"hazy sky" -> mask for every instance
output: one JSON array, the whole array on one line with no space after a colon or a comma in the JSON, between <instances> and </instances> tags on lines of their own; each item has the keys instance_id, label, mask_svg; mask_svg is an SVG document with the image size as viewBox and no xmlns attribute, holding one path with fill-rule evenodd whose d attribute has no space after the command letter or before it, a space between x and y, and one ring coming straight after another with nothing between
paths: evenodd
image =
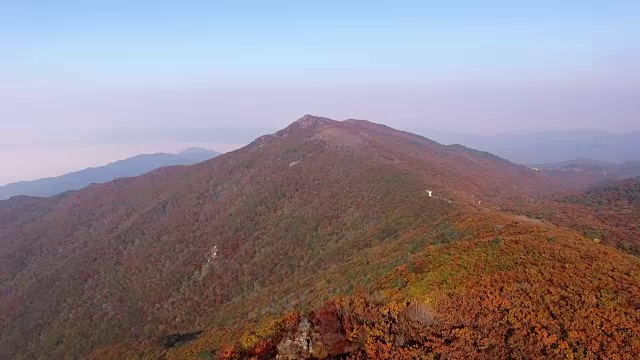
<instances>
[{"instance_id":1,"label":"hazy sky","mask_svg":"<svg viewBox=\"0 0 640 360\"><path fill-rule=\"evenodd\" d=\"M541 0L535 1L191 1L4 1L0 2L0 183L49 176L126 157L140 152L175 151L195 144L222 151L238 147L256 136L285 126L306 112L336 118L363 118L402 128L422 127L448 131L486 134L571 129L640 130L640 1Z\"/></svg>"}]
</instances>

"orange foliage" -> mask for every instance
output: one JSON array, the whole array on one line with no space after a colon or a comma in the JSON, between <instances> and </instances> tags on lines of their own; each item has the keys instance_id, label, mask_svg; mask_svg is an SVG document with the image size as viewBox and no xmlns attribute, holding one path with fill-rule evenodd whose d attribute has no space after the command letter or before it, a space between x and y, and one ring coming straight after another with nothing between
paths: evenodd
<instances>
[{"instance_id":1,"label":"orange foliage","mask_svg":"<svg viewBox=\"0 0 640 360\"><path fill-rule=\"evenodd\" d=\"M278 133L258 139L249 146L196 166L164 169L136 178L119 180L46 199L13 199L0 204L0 358L131 358L135 359L268 358L279 352L305 353L313 343L313 356L393 359L434 358L629 358L639 353L640 261L570 230L601 224L606 231L603 243L613 243L634 233L623 224L634 215L618 214L605 204L612 226L596 222L591 204L558 202L538 197L558 184L552 179L489 154L457 146L444 146L418 136L363 121L336 122L307 116ZM171 334L191 333L204 329L203 335L177 345L162 346L162 339ZM497 210L519 208L530 217L510 215ZM551 220L543 222L532 218L536 213Z\"/></svg>"}]
</instances>

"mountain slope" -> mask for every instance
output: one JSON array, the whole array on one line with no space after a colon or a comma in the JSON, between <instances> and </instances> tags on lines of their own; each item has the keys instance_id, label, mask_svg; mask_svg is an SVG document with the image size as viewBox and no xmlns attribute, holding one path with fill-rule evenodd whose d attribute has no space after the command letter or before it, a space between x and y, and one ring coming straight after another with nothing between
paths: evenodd
<instances>
[{"instance_id":1,"label":"mountain slope","mask_svg":"<svg viewBox=\"0 0 640 360\"><path fill-rule=\"evenodd\" d=\"M574 224L584 224L582 229L586 234L612 244L625 251L633 254L640 255L640 177L609 182L590 188L583 192L565 197L562 201L574 214L580 212L587 214L580 219L598 219L591 224L581 221L575 221L574 216L571 217Z\"/></svg>"},{"instance_id":2,"label":"mountain slope","mask_svg":"<svg viewBox=\"0 0 640 360\"><path fill-rule=\"evenodd\" d=\"M55 177L29 181L23 181L0 186L0 200L7 199L13 196L20 195L38 196L42 197L54 195L67 191L80 189L93 183L102 183L123 177L137 176L158 168L166 166L185 165L190 165L213 158L219 154L215 152L203 149L192 148L177 154L170 154L162 153L138 155L127 159L114 162L107 165L94 168L90 168Z\"/></svg>"},{"instance_id":3,"label":"mountain slope","mask_svg":"<svg viewBox=\"0 0 640 360\"><path fill-rule=\"evenodd\" d=\"M168 359L198 359L216 351L222 359L271 359L276 353L283 358L348 357L354 359L413 359L417 358L484 359L520 358L535 359L576 359L609 358L633 359L638 348L638 276L640 272L638 260L559 228L544 226L518 217L482 214L460 214L447 218L453 225L458 238L442 242L446 238L425 228L412 232L391 246L365 253L359 261L372 264L372 270L386 265L380 258L389 257L397 259L372 285L362 281L360 289L339 293L330 301L313 303L313 311L295 310L276 320L261 321L234 335L226 336L228 326L219 324L211 327L196 341L181 347L159 351L156 345L143 342L134 345L133 349L112 347L96 352L96 358L143 356L149 358L164 356ZM417 252L411 241L424 235L429 239ZM313 344L313 352L296 345L300 338ZM349 271L348 277L358 265L350 263L335 272ZM312 294L320 294L321 286L312 287ZM233 311L226 306L222 311Z\"/></svg>"},{"instance_id":4,"label":"mountain slope","mask_svg":"<svg viewBox=\"0 0 640 360\"><path fill-rule=\"evenodd\" d=\"M508 207L509 211L567 228L573 229L595 241L615 247L625 252L640 256L640 214L639 191L640 178L636 177L619 180L604 180L594 185L589 186L589 182L584 183L584 178L573 178L574 182L579 185L575 191L551 192L547 196L539 198L532 198L521 202L515 203ZM568 177L562 177L562 181L566 184ZM554 178L558 178L557 174L549 174Z\"/></svg>"},{"instance_id":5,"label":"mountain slope","mask_svg":"<svg viewBox=\"0 0 640 360\"><path fill-rule=\"evenodd\" d=\"M568 327L588 336L598 332L595 326L577 322L580 305L573 297L598 298L595 286L582 286L587 279L614 276L618 281L613 284L603 280L617 306L591 310L594 315L625 324L638 320L634 303L639 261L567 230L502 213L498 209L534 197L559 185L551 178L489 154L457 146L445 146L419 136L360 120L335 121L307 115L283 130L257 139L246 147L193 166L162 168L136 178L126 178L45 199L22 197L0 202L0 330L0 358L63 358L91 354L99 358L162 357L185 358L233 344L247 328L293 309L317 308L341 295L354 296L359 289L384 292L385 304L402 303L405 296L432 301L440 324L451 330L462 320L481 337L483 330L472 324L484 315L476 306L458 320L448 308L486 288L489 297L501 294L546 315L539 319L539 328L559 336ZM473 338L457 335L457 341L441 336L442 346L459 346L487 357L509 350L527 352L526 331L497 321L486 352L473 345ZM196 342L184 347L165 349L154 339L174 333L193 333L208 330ZM618 345L601 340L615 354L639 347L631 325ZM544 301L561 298L576 285L579 290L557 309L546 309ZM528 280L531 287L543 289L541 297L528 301L519 284ZM358 343L354 337L335 349L356 355ZM495 337L509 333L515 336L513 346L495 342ZM557 311L567 311L570 319L548 323ZM270 352L281 334L272 331L256 337L264 340L274 333ZM487 317L504 313L504 307L489 307ZM243 346L247 357L255 344L250 336ZM563 272L563 283L543 281ZM609 260L618 265L614 268L603 265ZM619 289L630 289L623 299ZM468 300L465 306L481 303ZM579 339L570 345L583 346ZM530 316L528 310L516 316Z\"/></svg>"}]
</instances>

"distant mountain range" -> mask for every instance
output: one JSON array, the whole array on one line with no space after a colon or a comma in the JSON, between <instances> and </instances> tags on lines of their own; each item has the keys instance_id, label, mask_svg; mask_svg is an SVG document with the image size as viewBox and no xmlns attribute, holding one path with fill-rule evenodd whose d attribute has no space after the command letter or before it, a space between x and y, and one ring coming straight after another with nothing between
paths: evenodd
<instances>
[{"instance_id":1,"label":"distant mountain range","mask_svg":"<svg viewBox=\"0 0 640 360\"><path fill-rule=\"evenodd\" d=\"M200 148L189 148L177 154L161 153L139 155L102 166L93 168L89 168L55 177L45 178L32 181L22 181L0 186L0 200L8 199L13 196L24 195L43 197L55 195L66 191L79 189L94 183L104 183L118 178L138 176L161 167L180 165L190 165L207 160L220 154L216 152Z\"/></svg>"},{"instance_id":2,"label":"distant mountain range","mask_svg":"<svg viewBox=\"0 0 640 360\"><path fill-rule=\"evenodd\" d=\"M640 132L622 133L613 133L587 130L569 131L544 132L523 134L485 135L474 135L419 129L413 129L412 131L445 144L462 144L468 147L486 151L520 164L536 164L560 162L569 159L587 158L614 163L621 163L634 160L640 160Z\"/></svg>"},{"instance_id":3,"label":"distant mountain range","mask_svg":"<svg viewBox=\"0 0 640 360\"><path fill-rule=\"evenodd\" d=\"M545 173L546 175L560 179L565 183L570 183L579 188L599 183L619 180L627 178L640 176L640 161L628 161L619 164L587 158L581 158L572 160L543 164L527 165L531 168Z\"/></svg>"},{"instance_id":4,"label":"distant mountain range","mask_svg":"<svg viewBox=\"0 0 640 360\"><path fill-rule=\"evenodd\" d=\"M597 171L614 174L621 178L640 176L640 161L626 161L619 164L587 158L579 158L579 159L536 165L528 165L530 167L542 170L553 170L574 171L578 172L583 171L588 171L595 172Z\"/></svg>"}]
</instances>

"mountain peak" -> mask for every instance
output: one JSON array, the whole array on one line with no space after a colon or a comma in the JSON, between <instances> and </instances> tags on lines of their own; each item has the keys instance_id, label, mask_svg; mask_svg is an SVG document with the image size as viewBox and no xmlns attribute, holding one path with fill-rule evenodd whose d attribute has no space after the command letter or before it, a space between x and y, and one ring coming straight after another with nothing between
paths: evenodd
<instances>
[{"instance_id":1,"label":"mountain peak","mask_svg":"<svg viewBox=\"0 0 640 360\"><path fill-rule=\"evenodd\" d=\"M328 118L306 114L300 118L292 123L289 127L294 126L301 128L306 128L315 126L321 124L326 124L335 123L336 121Z\"/></svg>"},{"instance_id":2,"label":"mountain peak","mask_svg":"<svg viewBox=\"0 0 640 360\"><path fill-rule=\"evenodd\" d=\"M302 117L295 121L285 128L273 134L265 135L258 138L253 142L258 146L262 146L266 142L276 139L287 138L296 135L308 136L318 130L333 125L338 124L339 122L328 118L305 114Z\"/></svg>"}]
</instances>

